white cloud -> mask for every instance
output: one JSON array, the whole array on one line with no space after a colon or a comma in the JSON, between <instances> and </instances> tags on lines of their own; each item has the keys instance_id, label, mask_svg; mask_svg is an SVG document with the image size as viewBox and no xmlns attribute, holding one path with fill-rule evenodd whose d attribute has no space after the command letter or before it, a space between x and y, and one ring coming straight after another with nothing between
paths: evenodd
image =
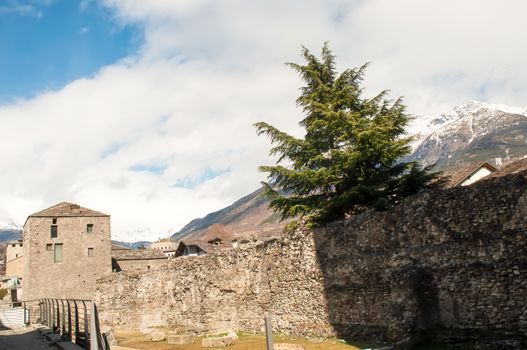
<instances>
[{"instance_id":1,"label":"white cloud","mask_svg":"<svg viewBox=\"0 0 527 350\"><path fill-rule=\"evenodd\" d=\"M527 3L513 0L431 1L414 0L328 1L237 1L105 0L105 4L120 23L140 22L145 28L145 42L136 54L99 71L93 78L74 81L62 89L0 108L3 144L9 146L0 148L0 160L9 171L0 172L0 222L23 222L28 214L66 199L111 214L114 238L124 240L153 239L178 229L192 219L218 209L257 188L263 177L256 169L258 165L272 162L267 156L269 142L256 136L252 123L263 120L296 133L300 112L294 104L300 82L294 73L282 64L286 61L300 61L300 45L305 44L316 52L327 39L336 53L339 68L358 66L367 61L372 61L366 80L369 95L386 88L392 89L394 97L405 95L410 112L425 114L442 112L466 100L483 99L498 103L525 105L527 73L522 67L527 57L527 33L521 26Z\"/></svg>"},{"instance_id":2,"label":"white cloud","mask_svg":"<svg viewBox=\"0 0 527 350\"><path fill-rule=\"evenodd\" d=\"M40 18L42 14L36 7L31 4L22 3L16 0L6 0L0 7L0 15L4 14L11 15L13 14L23 16L31 16Z\"/></svg>"}]
</instances>

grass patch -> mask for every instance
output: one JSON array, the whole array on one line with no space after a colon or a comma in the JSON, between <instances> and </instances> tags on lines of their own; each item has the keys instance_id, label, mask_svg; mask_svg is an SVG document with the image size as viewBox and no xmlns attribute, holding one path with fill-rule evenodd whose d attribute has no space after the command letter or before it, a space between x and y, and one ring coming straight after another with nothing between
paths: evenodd
<instances>
[{"instance_id":1,"label":"grass patch","mask_svg":"<svg viewBox=\"0 0 527 350\"><path fill-rule=\"evenodd\" d=\"M183 345L169 345L166 340L162 342L151 342L146 340L146 335L137 330L121 329L116 329L115 334L119 346L129 347L144 350L202 350L201 343L202 337L196 339L193 344ZM287 336L274 333L273 338L274 343L289 343L298 344L304 346L305 350L358 350L361 348L348 344L344 343L336 339L324 339L316 340ZM239 339L235 341L234 345L228 347L225 349L234 350L266 350L266 342L265 335L261 334L253 334L242 332L237 332ZM167 333L172 329L161 329Z\"/></svg>"}]
</instances>

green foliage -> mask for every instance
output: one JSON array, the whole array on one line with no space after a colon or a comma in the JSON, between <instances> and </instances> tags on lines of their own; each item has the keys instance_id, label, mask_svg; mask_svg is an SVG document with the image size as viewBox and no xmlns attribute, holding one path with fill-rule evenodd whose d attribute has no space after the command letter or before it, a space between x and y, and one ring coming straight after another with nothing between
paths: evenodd
<instances>
[{"instance_id":1,"label":"green foliage","mask_svg":"<svg viewBox=\"0 0 527 350\"><path fill-rule=\"evenodd\" d=\"M335 70L335 58L326 42L319 59L306 48L302 48L306 64L287 63L299 75L305 83L296 102L306 116L299 123L305 130L304 138L296 138L264 122L255 123L258 135L266 134L274 145L269 154L278 156L278 164L273 166L261 166L260 170L268 174L268 182L264 182L265 193L271 200L271 207L280 212L283 218L309 214L314 222L323 223L371 208L382 210L397 202L400 198L415 193L437 176L431 173L429 168L422 169L414 162L400 162L401 158L410 152L410 138L403 135L410 119L400 98L394 101L386 98L387 90L370 99L362 97L362 83L366 64L359 68L348 69L338 75Z\"/></svg>"}]
</instances>

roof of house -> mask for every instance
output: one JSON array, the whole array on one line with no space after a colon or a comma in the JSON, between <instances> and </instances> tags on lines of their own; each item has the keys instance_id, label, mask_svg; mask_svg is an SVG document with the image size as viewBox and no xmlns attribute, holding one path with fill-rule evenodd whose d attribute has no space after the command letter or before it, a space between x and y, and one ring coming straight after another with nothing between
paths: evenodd
<instances>
[{"instance_id":1,"label":"roof of house","mask_svg":"<svg viewBox=\"0 0 527 350\"><path fill-rule=\"evenodd\" d=\"M29 215L29 217L109 217L110 215L106 214L83 207L77 204L66 202L62 202L60 203L48 208L33 214Z\"/></svg>"},{"instance_id":2,"label":"roof of house","mask_svg":"<svg viewBox=\"0 0 527 350\"><path fill-rule=\"evenodd\" d=\"M162 252L158 250L146 249L138 249L136 250L112 250L111 255L116 260L148 260L163 259L167 259L167 256Z\"/></svg>"},{"instance_id":3,"label":"roof of house","mask_svg":"<svg viewBox=\"0 0 527 350\"><path fill-rule=\"evenodd\" d=\"M23 244L23 240L22 239L19 239L15 240L9 241L5 243L6 245L17 244Z\"/></svg>"},{"instance_id":4,"label":"roof of house","mask_svg":"<svg viewBox=\"0 0 527 350\"><path fill-rule=\"evenodd\" d=\"M157 241L152 243L168 242L175 242L171 237L167 237L165 238L161 238Z\"/></svg>"},{"instance_id":5,"label":"roof of house","mask_svg":"<svg viewBox=\"0 0 527 350\"><path fill-rule=\"evenodd\" d=\"M185 246L190 246L194 245L198 247L206 253L210 253L216 250L224 249L228 248L232 248L232 242L224 240L219 237L209 238L206 241L204 237L197 239L189 239L180 241L180 242L176 250L176 256L182 255ZM219 240L219 244L211 244L214 240Z\"/></svg>"},{"instance_id":6,"label":"roof of house","mask_svg":"<svg viewBox=\"0 0 527 350\"><path fill-rule=\"evenodd\" d=\"M202 250L207 253L209 253L212 249L212 245L208 243L205 241L197 239L191 239L187 240L182 240L179 244L176 250L176 252L180 251L180 250L184 249L185 246L190 246L194 245L199 247Z\"/></svg>"},{"instance_id":7,"label":"roof of house","mask_svg":"<svg viewBox=\"0 0 527 350\"><path fill-rule=\"evenodd\" d=\"M130 250L130 248L125 247L112 243L111 248L112 251L119 250Z\"/></svg>"},{"instance_id":8,"label":"roof of house","mask_svg":"<svg viewBox=\"0 0 527 350\"><path fill-rule=\"evenodd\" d=\"M473 175L480 169L484 168L488 169L491 173L497 170L494 166L487 162L476 164L472 164L457 171L449 174L447 173L448 178L448 182L447 187L454 187L458 186Z\"/></svg>"}]
</instances>

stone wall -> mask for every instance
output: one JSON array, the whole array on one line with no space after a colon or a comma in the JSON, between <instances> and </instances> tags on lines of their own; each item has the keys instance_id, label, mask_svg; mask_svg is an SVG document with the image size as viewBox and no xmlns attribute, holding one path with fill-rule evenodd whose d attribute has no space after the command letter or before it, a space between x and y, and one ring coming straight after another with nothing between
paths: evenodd
<instances>
[{"instance_id":1,"label":"stone wall","mask_svg":"<svg viewBox=\"0 0 527 350\"><path fill-rule=\"evenodd\" d=\"M323 274L330 321L338 334L354 337L366 337L374 334L390 340L407 342L428 331L457 338L473 338L485 336L490 338L516 336L523 342L527 334L527 209L526 173L519 175L493 179L470 186L423 194L412 198L388 212L362 215L351 220L332 224L315 234Z\"/></svg>"},{"instance_id":2,"label":"stone wall","mask_svg":"<svg viewBox=\"0 0 527 350\"><path fill-rule=\"evenodd\" d=\"M112 259L112 270L116 272L118 271L138 269L144 270L148 270L152 268L157 268L162 267L166 265L167 259Z\"/></svg>"},{"instance_id":3,"label":"stone wall","mask_svg":"<svg viewBox=\"0 0 527 350\"><path fill-rule=\"evenodd\" d=\"M274 316L280 330L296 333L308 331L319 334L333 334L323 311L325 307L323 276L317 262L313 236L299 232L295 239L269 241L263 244L256 241L245 241L239 248L219 251L209 255L182 257L168 260L165 267L146 270L137 270L108 274L99 279L96 301L99 306L101 323L116 325L120 324L138 328L163 324L182 325L197 332L211 332L229 329L263 330L263 317L267 314Z\"/></svg>"},{"instance_id":4,"label":"stone wall","mask_svg":"<svg viewBox=\"0 0 527 350\"><path fill-rule=\"evenodd\" d=\"M480 181L475 185L422 194L407 199L390 211L369 213L313 230L303 228L284 234L283 238L262 243L246 242L237 248L199 257L187 257L171 260L166 267L147 271L108 274L99 280L96 301L99 305L101 321L106 324L142 327L158 324L182 325L195 332L210 332L231 329L262 331L264 315L272 315L276 331L308 335L334 335L344 338L378 338L405 346L428 332L438 335L472 338L485 336L515 338L522 343L527 336L527 190L527 173Z\"/></svg>"}]
</instances>

